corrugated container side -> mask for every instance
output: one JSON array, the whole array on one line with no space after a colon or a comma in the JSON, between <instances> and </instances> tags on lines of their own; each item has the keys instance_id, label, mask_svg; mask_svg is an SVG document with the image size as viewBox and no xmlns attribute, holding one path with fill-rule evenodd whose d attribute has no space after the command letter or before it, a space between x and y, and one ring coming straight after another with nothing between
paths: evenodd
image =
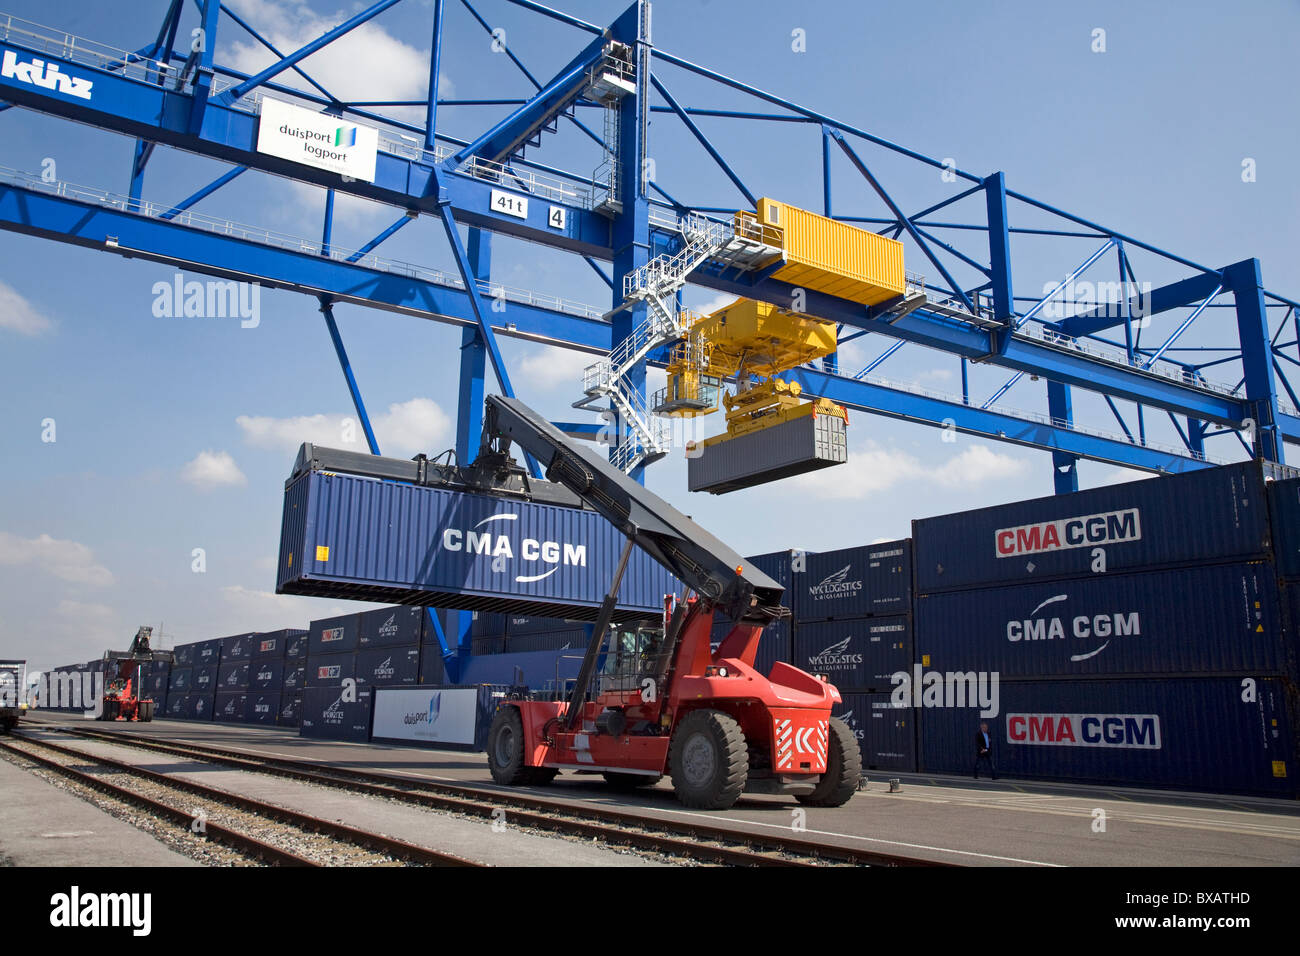
<instances>
[{"instance_id":1,"label":"corrugated container side","mask_svg":"<svg viewBox=\"0 0 1300 956\"><path fill-rule=\"evenodd\" d=\"M198 646L197 642L176 646L173 651L174 658L173 662L173 666L178 667L190 667L194 665Z\"/></svg>"},{"instance_id":2,"label":"corrugated container side","mask_svg":"<svg viewBox=\"0 0 1300 956\"><path fill-rule=\"evenodd\" d=\"M922 594L955 589L1089 575L1103 566L1106 573L1267 557L1271 549L1263 476L1259 464L1250 462L1211 468L1156 480L1143 480L1064 495L1048 497L913 522L917 592Z\"/></svg>"},{"instance_id":3,"label":"corrugated container side","mask_svg":"<svg viewBox=\"0 0 1300 956\"><path fill-rule=\"evenodd\" d=\"M494 636L501 632L509 637L570 630L582 626L585 622L566 618L522 615L484 615L479 613L473 623L474 627L472 631L475 635ZM480 628L477 617L487 617L495 623L504 618L505 627L503 631L496 632Z\"/></svg>"},{"instance_id":4,"label":"corrugated container side","mask_svg":"<svg viewBox=\"0 0 1300 956\"><path fill-rule=\"evenodd\" d=\"M913 708L896 706L888 693L851 693L843 695L843 702L832 709L832 716L843 720L858 740L864 771L915 771L917 767L916 742L916 712Z\"/></svg>"},{"instance_id":5,"label":"corrugated container side","mask_svg":"<svg viewBox=\"0 0 1300 956\"><path fill-rule=\"evenodd\" d=\"M252 655L253 659L263 658L282 659L286 657L291 642L299 638L307 637L308 631L303 629L285 629L279 631L259 633L254 641Z\"/></svg>"},{"instance_id":6,"label":"corrugated container side","mask_svg":"<svg viewBox=\"0 0 1300 956\"><path fill-rule=\"evenodd\" d=\"M307 631L287 637L285 645L285 660L304 662L308 654L309 638Z\"/></svg>"},{"instance_id":7,"label":"corrugated container side","mask_svg":"<svg viewBox=\"0 0 1300 956\"><path fill-rule=\"evenodd\" d=\"M1273 544L1279 575L1286 579L1300 578L1300 478L1269 482L1268 494L1273 535Z\"/></svg>"},{"instance_id":8,"label":"corrugated container side","mask_svg":"<svg viewBox=\"0 0 1300 956\"><path fill-rule=\"evenodd\" d=\"M894 689L893 673L911 671L915 651L912 622L908 615L822 622L797 623L794 633L794 666L812 674L824 674L841 692L854 691L882 692Z\"/></svg>"},{"instance_id":9,"label":"corrugated container side","mask_svg":"<svg viewBox=\"0 0 1300 956\"><path fill-rule=\"evenodd\" d=\"M1242 673L1258 677L1287 671L1281 608L1271 561L1125 574L1110 574L1031 585L943 593L919 597L916 602L917 653L923 666L941 671L988 671L1009 678L1176 674Z\"/></svg>"},{"instance_id":10,"label":"corrugated container side","mask_svg":"<svg viewBox=\"0 0 1300 956\"><path fill-rule=\"evenodd\" d=\"M302 699L300 695L283 694L281 698L280 707L276 721L277 725L297 727L300 719Z\"/></svg>"},{"instance_id":11,"label":"corrugated container side","mask_svg":"<svg viewBox=\"0 0 1300 956\"><path fill-rule=\"evenodd\" d=\"M580 626L567 629L544 632L536 632L509 636L506 640L506 649L512 652L521 652L570 649L581 650L586 648L590 638L589 629Z\"/></svg>"},{"instance_id":12,"label":"corrugated container side","mask_svg":"<svg viewBox=\"0 0 1300 956\"><path fill-rule=\"evenodd\" d=\"M197 645L195 653L194 666L199 667L214 666L219 663L222 645L221 639L214 639L201 642Z\"/></svg>"},{"instance_id":13,"label":"corrugated container side","mask_svg":"<svg viewBox=\"0 0 1300 956\"><path fill-rule=\"evenodd\" d=\"M218 666L217 691L222 692L246 691L249 687L250 677L250 663L245 660L236 660Z\"/></svg>"},{"instance_id":14,"label":"corrugated container side","mask_svg":"<svg viewBox=\"0 0 1300 956\"><path fill-rule=\"evenodd\" d=\"M502 637L506 635L510 616L494 612L480 610L467 612L450 611L446 613L450 616L462 613L471 614L471 635L477 637ZM444 632L449 629L450 621L444 621ZM426 634L426 641L433 638L431 634Z\"/></svg>"},{"instance_id":15,"label":"corrugated container side","mask_svg":"<svg viewBox=\"0 0 1300 956\"><path fill-rule=\"evenodd\" d=\"M765 198L759 200L757 211L762 222L781 226L784 231L784 245L787 264L776 272L775 276L793 284L822 291L870 305L900 296L905 290L902 244L887 237L791 206ZM775 220L770 213L772 207L780 208Z\"/></svg>"},{"instance_id":16,"label":"corrugated container side","mask_svg":"<svg viewBox=\"0 0 1300 956\"><path fill-rule=\"evenodd\" d=\"M1078 680L1002 682L997 717L981 718L976 708L923 708L921 715L921 769L930 772L970 774L973 770L976 738L981 720L987 720L998 777L1051 779L1113 785L1153 787L1287 797L1296 795L1296 772L1292 718L1282 682L1271 679L1207 678L1146 680Z\"/></svg>"},{"instance_id":17,"label":"corrugated container side","mask_svg":"<svg viewBox=\"0 0 1300 956\"><path fill-rule=\"evenodd\" d=\"M473 637L471 644L472 655L488 655L505 653L506 647L506 637Z\"/></svg>"},{"instance_id":18,"label":"corrugated container side","mask_svg":"<svg viewBox=\"0 0 1300 956\"><path fill-rule=\"evenodd\" d=\"M285 684L286 666L284 660L277 660L269 659L255 659L252 663L249 673L249 680L250 688L263 692L272 690L278 692ZM298 672L299 668L293 668L294 673Z\"/></svg>"},{"instance_id":19,"label":"corrugated container side","mask_svg":"<svg viewBox=\"0 0 1300 956\"><path fill-rule=\"evenodd\" d=\"M713 443L699 445L694 454L688 456L688 489L693 492L726 493L836 465L847 462L847 437L843 420L832 416L809 414Z\"/></svg>"},{"instance_id":20,"label":"corrugated container side","mask_svg":"<svg viewBox=\"0 0 1300 956\"><path fill-rule=\"evenodd\" d=\"M419 681L420 685L429 684L442 684L446 679L444 662L439 649L426 646L422 648L420 660L420 670Z\"/></svg>"},{"instance_id":21,"label":"corrugated container side","mask_svg":"<svg viewBox=\"0 0 1300 956\"><path fill-rule=\"evenodd\" d=\"M359 627L358 646L362 648L381 646L404 646L421 643L425 611L423 607L400 606L364 612L359 615Z\"/></svg>"},{"instance_id":22,"label":"corrugated container side","mask_svg":"<svg viewBox=\"0 0 1300 956\"><path fill-rule=\"evenodd\" d=\"M276 724L281 706L281 695L277 692L253 692L248 695L246 714L245 718L248 723L267 724Z\"/></svg>"},{"instance_id":23,"label":"corrugated container side","mask_svg":"<svg viewBox=\"0 0 1300 956\"><path fill-rule=\"evenodd\" d=\"M358 685L388 686L399 685L416 685L419 681L419 669L420 649L418 644L406 647L382 647L363 650L356 655L355 675Z\"/></svg>"},{"instance_id":24,"label":"corrugated container side","mask_svg":"<svg viewBox=\"0 0 1300 956\"><path fill-rule=\"evenodd\" d=\"M472 657L464 663L461 678L463 684L498 684L512 686L516 679L516 668L522 672L522 683L532 689L549 689L556 686L557 677L561 682L575 679L582 659L582 651L555 650L523 653L507 653Z\"/></svg>"},{"instance_id":25,"label":"corrugated container side","mask_svg":"<svg viewBox=\"0 0 1300 956\"><path fill-rule=\"evenodd\" d=\"M817 620L858 619L875 615L910 614L912 601L912 542L908 539L895 541L819 553L806 556L806 571L792 597L792 608L798 623Z\"/></svg>"},{"instance_id":26,"label":"corrugated container side","mask_svg":"<svg viewBox=\"0 0 1300 956\"><path fill-rule=\"evenodd\" d=\"M188 695L181 693L170 693L168 697L165 709L165 714L170 719L184 719L186 715L186 708Z\"/></svg>"},{"instance_id":27,"label":"corrugated container side","mask_svg":"<svg viewBox=\"0 0 1300 956\"><path fill-rule=\"evenodd\" d=\"M193 720L210 721L214 710L215 694L208 694L194 693L189 696L189 702L186 717Z\"/></svg>"},{"instance_id":28,"label":"corrugated container side","mask_svg":"<svg viewBox=\"0 0 1300 956\"><path fill-rule=\"evenodd\" d=\"M482 607L524 613L556 613L575 618L594 619L616 565L624 539L615 527L593 512L348 476L309 472L297 480L286 495L286 509L305 507L308 513L299 537L282 539L278 592L472 609ZM676 591L676 581L640 550L630 560L620 592L620 617L650 618L660 613L663 594ZM305 505L296 505L299 482L311 485Z\"/></svg>"},{"instance_id":29,"label":"corrugated container side","mask_svg":"<svg viewBox=\"0 0 1300 956\"><path fill-rule=\"evenodd\" d=\"M300 735L304 737L353 741L365 741L369 739L373 697L371 689L358 690L355 701L344 701L342 689L335 687L308 687L303 696L300 714Z\"/></svg>"},{"instance_id":30,"label":"corrugated container side","mask_svg":"<svg viewBox=\"0 0 1300 956\"><path fill-rule=\"evenodd\" d=\"M312 656L308 661L306 667L306 689L317 687L338 687L344 679L354 679L356 658L354 653Z\"/></svg>"},{"instance_id":31,"label":"corrugated container side","mask_svg":"<svg viewBox=\"0 0 1300 956\"><path fill-rule=\"evenodd\" d=\"M359 632L360 622L358 614L349 614L310 622L307 652L309 657L321 654L331 654L355 651L359 645Z\"/></svg>"},{"instance_id":32,"label":"corrugated container side","mask_svg":"<svg viewBox=\"0 0 1300 956\"><path fill-rule=\"evenodd\" d=\"M171 670L169 676L169 693L174 694L187 694L193 689L193 669L188 667L180 667Z\"/></svg>"}]
</instances>

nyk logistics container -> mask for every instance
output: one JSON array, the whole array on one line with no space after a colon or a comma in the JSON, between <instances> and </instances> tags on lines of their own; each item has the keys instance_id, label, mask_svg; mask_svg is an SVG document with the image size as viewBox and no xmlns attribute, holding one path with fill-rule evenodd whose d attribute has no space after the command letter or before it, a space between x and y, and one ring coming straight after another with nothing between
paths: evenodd
<instances>
[{"instance_id":1,"label":"nyk logistics container","mask_svg":"<svg viewBox=\"0 0 1300 956\"><path fill-rule=\"evenodd\" d=\"M928 772L969 774L973 772L976 736L982 720L988 722L994 763L998 777L1067 780L1109 785L1155 787L1218 792L1239 792L1281 797L1295 796L1297 780L1290 719L1282 681L1265 678L1215 677L1197 679L1009 681L999 683L996 716L982 718L978 707L924 706L920 712L920 769Z\"/></svg>"},{"instance_id":2,"label":"nyk logistics container","mask_svg":"<svg viewBox=\"0 0 1300 956\"><path fill-rule=\"evenodd\" d=\"M804 559L806 569L789 599L797 623L834 619L861 618L876 615L910 614L912 597L912 548L910 539L807 555Z\"/></svg>"},{"instance_id":3,"label":"nyk logistics container","mask_svg":"<svg viewBox=\"0 0 1300 956\"><path fill-rule=\"evenodd\" d=\"M832 716L843 720L858 741L864 770L883 771L915 771L917 766L916 745L917 723L915 718L916 710L911 706L895 704L890 693L845 693L841 703L832 708Z\"/></svg>"},{"instance_id":4,"label":"nyk logistics container","mask_svg":"<svg viewBox=\"0 0 1300 956\"><path fill-rule=\"evenodd\" d=\"M619 530L594 511L312 470L290 481L285 493L277 592L359 600L389 601L464 609L487 608L513 613L550 615L594 620L613 577L625 539ZM616 620L659 618L664 595L678 591L677 582L642 550L633 550L620 589Z\"/></svg>"},{"instance_id":5,"label":"nyk logistics container","mask_svg":"<svg viewBox=\"0 0 1300 956\"><path fill-rule=\"evenodd\" d=\"M1270 541L1262 467L1250 462L1204 469L1172 477L1142 480L1064 495L1053 496L913 522L916 589L921 594L947 590L1178 565L1223 562L1268 556Z\"/></svg>"},{"instance_id":6,"label":"nyk logistics container","mask_svg":"<svg viewBox=\"0 0 1300 956\"><path fill-rule=\"evenodd\" d=\"M250 665L248 661L234 661L219 665L217 680L217 691L222 692L246 691L249 687L250 673Z\"/></svg>"},{"instance_id":7,"label":"nyk logistics container","mask_svg":"<svg viewBox=\"0 0 1300 956\"><path fill-rule=\"evenodd\" d=\"M220 663L235 661L246 661L251 657L257 636L256 634L242 634L220 639Z\"/></svg>"},{"instance_id":8,"label":"nyk logistics container","mask_svg":"<svg viewBox=\"0 0 1300 956\"><path fill-rule=\"evenodd\" d=\"M355 691L354 695L339 687L309 687L303 695L300 718L300 736L307 737L353 741L365 741L369 739L372 702L372 690L368 688Z\"/></svg>"},{"instance_id":9,"label":"nyk logistics container","mask_svg":"<svg viewBox=\"0 0 1300 956\"><path fill-rule=\"evenodd\" d=\"M358 615L358 647L365 648L383 646L395 646L418 645L421 641L424 626L425 608L402 606L364 612Z\"/></svg>"},{"instance_id":10,"label":"nyk logistics container","mask_svg":"<svg viewBox=\"0 0 1300 956\"><path fill-rule=\"evenodd\" d=\"M1280 604L1272 562L1256 562L1123 574L1105 574L1051 582L933 594L916 599L917 651L923 664L939 671L996 671L1004 678L1233 673L1257 676L1284 674L1288 667Z\"/></svg>"},{"instance_id":11,"label":"nyk logistics container","mask_svg":"<svg viewBox=\"0 0 1300 956\"><path fill-rule=\"evenodd\" d=\"M416 645L408 647L381 647L359 651L356 656L355 675L358 685L416 685L419 681L419 670L420 648Z\"/></svg>"},{"instance_id":12,"label":"nyk logistics container","mask_svg":"<svg viewBox=\"0 0 1300 956\"><path fill-rule=\"evenodd\" d=\"M246 693L223 693L216 693L212 720L222 722L245 722L248 696Z\"/></svg>"},{"instance_id":13,"label":"nyk logistics container","mask_svg":"<svg viewBox=\"0 0 1300 956\"><path fill-rule=\"evenodd\" d=\"M912 618L903 616L806 623L800 621L795 627L793 665L811 674L822 674L841 691L890 691L897 685L891 678L896 672L911 673L914 657Z\"/></svg>"}]
</instances>

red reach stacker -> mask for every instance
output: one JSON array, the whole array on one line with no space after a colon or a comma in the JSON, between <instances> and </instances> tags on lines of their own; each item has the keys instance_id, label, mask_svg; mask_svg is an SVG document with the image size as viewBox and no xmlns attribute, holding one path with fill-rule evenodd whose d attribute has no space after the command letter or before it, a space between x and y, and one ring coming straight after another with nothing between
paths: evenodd
<instances>
[{"instance_id":1,"label":"red reach stacker","mask_svg":"<svg viewBox=\"0 0 1300 956\"><path fill-rule=\"evenodd\" d=\"M516 687L498 709L488 737L487 754L493 779L504 785L547 784L561 771L600 772L614 788L650 786L667 774L681 803L694 808L726 809L744 792L785 793L811 806L841 806L857 790L862 762L855 735L830 712L841 696L826 679L778 662L766 676L753 668L764 627L788 613L780 604L784 589L684 515L588 449L575 446L555 427L517 400L492 395L487 399L483 446L475 467L517 468L508 452L513 441L541 463L549 480L563 484L622 531L628 538L572 689L548 694ZM667 600L664 627L613 625L620 581L634 545L662 564L691 592L682 601ZM717 611L734 623L715 649L709 640Z\"/></svg>"},{"instance_id":2,"label":"red reach stacker","mask_svg":"<svg viewBox=\"0 0 1300 956\"><path fill-rule=\"evenodd\" d=\"M140 664L155 661L170 663L173 659L172 651L152 650L150 644L152 627L141 626L127 652L108 651L105 655L105 674L106 684L102 711L97 719L104 721L152 721L154 714L155 701L141 693L139 672Z\"/></svg>"}]
</instances>

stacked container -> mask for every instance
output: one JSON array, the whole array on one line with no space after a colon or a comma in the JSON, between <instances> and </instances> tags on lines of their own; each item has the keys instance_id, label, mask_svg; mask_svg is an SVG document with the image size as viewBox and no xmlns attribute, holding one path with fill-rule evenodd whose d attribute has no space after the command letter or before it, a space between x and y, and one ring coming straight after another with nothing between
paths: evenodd
<instances>
[{"instance_id":1,"label":"stacked container","mask_svg":"<svg viewBox=\"0 0 1300 956\"><path fill-rule=\"evenodd\" d=\"M1265 484L1259 465L1248 463L915 521L917 661L913 682L920 678L922 770L971 773L981 720L988 723L996 770L1010 776L1277 794L1295 791L1286 695L1290 669L1271 549ZM983 689L984 700L971 707L971 693Z\"/></svg>"},{"instance_id":2,"label":"stacked container","mask_svg":"<svg viewBox=\"0 0 1300 956\"><path fill-rule=\"evenodd\" d=\"M897 689L900 682L894 676L911 670L914 652L912 609L912 542L906 539L808 555L794 595L794 666L813 674L822 674L839 689L844 701L832 714L845 722L859 739L865 770L911 771L916 769L916 721L914 709Z\"/></svg>"}]
</instances>

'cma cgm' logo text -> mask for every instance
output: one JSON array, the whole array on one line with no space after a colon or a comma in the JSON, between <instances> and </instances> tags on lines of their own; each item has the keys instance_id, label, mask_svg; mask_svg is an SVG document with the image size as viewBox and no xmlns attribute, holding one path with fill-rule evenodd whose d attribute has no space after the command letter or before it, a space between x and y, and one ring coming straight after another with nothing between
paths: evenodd
<instances>
[{"instance_id":1,"label":"'cma cgm' logo text","mask_svg":"<svg viewBox=\"0 0 1300 956\"><path fill-rule=\"evenodd\" d=\"M0 65L0 76L45 89L54 91L85 100L91 100L93 81L62 73L57 64L47 64L37 57L27 62L20 62L15 52L7 49Z\"/></svg>"},{"instance_id":2,"label":"'cma cgm' logo text","mask_svg":"<svg viewBox=\"0 0 1300 956\"><path fill-rule=\"evenodd\" d=\"M1160 721L1158 715L1094 714L1026 714L1008 713L1007 718L1007 741L1012 744L1143 749L1161 749Z\"/></svg>"},{"instance_id":3,"label":"'cma cgm' logo text","mask_svg":"<svg viewBox=\"0 0 1300 956\"><path fill-rule=\"evenodd\" d=\"M504 561L515 559L515 549L508 534L495 533L491 527L485 530L446 528L441 534L441 543L444 550L493 557L493 571L505 571ZM587 567L587 546L524 538L519 547L519 556L526 562L555 565L543 573L528 575L516 575L515 582L528 583L546 579L563 565L568 566ZM518 514L497 514L484 519L474 525L474 529L497 522L518 520Z\"/></svg>"},{"instance_id":4,"label":"'cma cgm' logo text","mask_svg":"<svg viewBox=\"0 0 1300 956\"><path fill-rule=\"evenodd\" d=\"M997 557L1001 558L1106 544L1135 541L1142 538L1138 508L1050 521L998 530L994 533Z\"/></svg>"},{"instance_id":5,"label":"'cma cgm' logo text","mask_svg":"<svg viewBox=\"0 0 1300 956\"><path fill-rule=\"evenodd\" d=\"M845 597L862 590L863 586L862 580L848 581L847 577L851 569L851 564L828 576L817 584L809 587L809 595L816 600L824 600Z\"/></svg>"},{"instance_id":6,"label":"'cma cgm' logo text","mask_svg":"<svg viewBox=\"0 0 1300 956\"><path fill-rule=\"evenodd\" d=\"M1064 639L1069 636L1078 640L1101 643L1089 650L1071 655L1070 660L1077 663L1102 653L1114 637L1141 636L1140 612L1106 612L1089 614L1038 616L1046 607L1055 610L1055 606L1070 599L1067 594L1059 594L1041 602L1031 613L1028 619L1008 621L1006 627L1007 641L1014 643Z\"/></svg>"}]
</instances>

